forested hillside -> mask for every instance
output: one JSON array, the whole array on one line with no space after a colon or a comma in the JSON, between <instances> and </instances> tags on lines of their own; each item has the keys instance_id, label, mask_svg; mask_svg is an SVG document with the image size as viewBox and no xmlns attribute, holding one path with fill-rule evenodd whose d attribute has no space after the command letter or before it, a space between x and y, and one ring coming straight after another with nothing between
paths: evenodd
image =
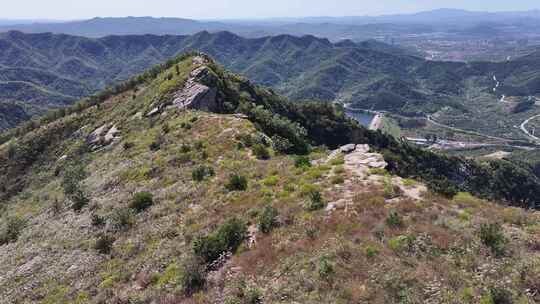
<instances>
[{"instance_id":1,"label":"forested hillside","mask_svg":"<svg viewBox=\"0 0 540 304\"><path fill-rule=\"evenodd\" d=\"M513 104L497 103L503 95L522 98L539 93L539 69L535 54L502 63L477 62L473 63L435 62L418 58L399 48L372 41L357 43L346 41L334 44L327 40L311 36L297 37L284 35L253 39L243 38L228 32L214 33L203 32L190 36L115 36L93 39L62 35L10 32L0 35L0 86L0 100L11 105L24 103L26 114L43 113L44 109L65 106L80 98L142 71L151 66L185 51L196 50L205 52L230 69L247 76L254 82L271 87L282 94L296 100L310 99L348 103L364 108L388 111L407 116L423 116L445 109L453 116L465 115L464 122L477 119L489 124L483 128L494 129L490 124L498 119L511 119L506 108ZM481 117L486 107L490 109L491 119L487 120ZM522 112L531 109L524 106ZM3 125L13 125L4 121Z\"/></svg>"}]
</instances>

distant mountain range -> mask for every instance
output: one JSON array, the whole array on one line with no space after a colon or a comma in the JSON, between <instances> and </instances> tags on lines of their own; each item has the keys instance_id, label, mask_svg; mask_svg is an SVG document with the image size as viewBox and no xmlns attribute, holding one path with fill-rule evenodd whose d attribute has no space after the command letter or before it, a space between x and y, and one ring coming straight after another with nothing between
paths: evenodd
<instances>
[{"instance_id":1,"label":"distant mountain range","mask_svg":"<svg viewBox=\"0 0 540 304\"><path fill-rule=\"evenodd\" d=\"M475 63L460 63L427 61L400 48L371 40L360 43L349 41L333 43L328 40L309 36L298 37L287 35L272 36L261 38L244 38L229 32L210 33L204 32L189 36L111 36L97 39L55 34L26 34L19 32L0 34L0 100L6 109L29 115L43 113L46 109L64 106L114 83L136 74L151 66L184 52L194 50L206 52L231 70L245 75L257 83L268 86L293 99L312 99L350 103L361 107L388 111L410 116L416 116L434 112L447 106L463 111L469 111L475 107L475 98L499 99L501 95L512 96L524 96L540 94L540 52L508 62L498 63L479 62ZM4 120L3 126L14 124ZM495 92L495 77L499 83Z\"/></svg>"},{"instance_id":2,"label":"distant mountain range","mask_svg":"<svg viewBox=\"0 0 540 304\"><path fill-rule=\"evenodd\" d=\"M101 37L109 35L126 35L145 34L168 35L190 35L202 31L216 32L221 31L230 31L248 37L259 37L280 34L305 35L309 34L336 40L347 38L359 40L373 38L380 34L399 33L426 33L465 30L484 23L517 26L536 31L540 22L540 11L506 12L475 12L452 9L440 9L412 14L373 16L327 17L284 18L249 20L224 20L214 21L177 18L132 17L118 18L95 18L86 20L62 22L38 21L34 22L24 21L0 21L0 32L14 30L32 33L51 32L90 37Z\"/></svg>"}]
</instances>

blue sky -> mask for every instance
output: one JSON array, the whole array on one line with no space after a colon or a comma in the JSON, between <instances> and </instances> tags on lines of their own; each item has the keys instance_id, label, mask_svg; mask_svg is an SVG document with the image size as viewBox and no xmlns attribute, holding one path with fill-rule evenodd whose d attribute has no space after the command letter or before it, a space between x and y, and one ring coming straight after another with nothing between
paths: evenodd
<instances>
[{"instance_id":1,"label":"blue sky","mask_svg":"<svg viewBox=\"0 0 540 304\"><path fill-rule=\"evenodd\" d=\"M488 11L519 10L540 9L540 0L390 0L1 0L0 18L5 19L79 19L97 16L164 16L206 19L211 18L258 18L275 17L372 15L402 13L407 13L440 8L456 8Z\"/></svg>"}]
</instances>

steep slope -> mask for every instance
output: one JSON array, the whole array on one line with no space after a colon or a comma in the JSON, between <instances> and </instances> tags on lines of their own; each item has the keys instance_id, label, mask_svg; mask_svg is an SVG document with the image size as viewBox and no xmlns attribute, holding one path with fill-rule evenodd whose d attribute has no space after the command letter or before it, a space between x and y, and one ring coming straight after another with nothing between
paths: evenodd
<instances>
[{"instance_id":1,"label":"steep slope","mask_svg":"<svg viewBox=\"0 0 540 304\"><path fill-rule=\"evenodd\" d=\"M519 180L518 167L496 172L495 161L490 171L463 159L452 159L403 145L379 133L371 132L346 119L338 109L326 104L293 104L239 76L227 72L203 55L185 55L155 68L118 87L87 100L11 138L0 146L1 190L0 251L0 303L346 303L364 301L372 303L432 303L520 301L524 303L538 301L540 268L538 262L540 215L535 212L506 207L461 193L450 199L428 192L422 182L400 178L382 168L405 175L408 169L418 172L448 172L450 183L471 187L473 181L486 187L492 184L491 195L505 183L517 196L526 192L527 177ZM331 152L320 144L334 149L347 142L356 142ZM507 202L519 203L520 198L508 198ZM305 156L293 156L285 153L301 153Z\"/></svg>"}]
</instances>

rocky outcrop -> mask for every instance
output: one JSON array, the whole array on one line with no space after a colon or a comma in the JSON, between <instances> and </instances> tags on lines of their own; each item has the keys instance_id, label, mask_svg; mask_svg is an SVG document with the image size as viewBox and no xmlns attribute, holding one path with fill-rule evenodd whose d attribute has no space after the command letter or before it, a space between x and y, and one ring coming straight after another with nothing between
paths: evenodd
<instances>
[{"instance_id":1,"label":"rocky outcrop","mask_svg":"<svg viewBox=\"0 0 540 304\"><path fill-rule=\"evenodd\" d=\"M216 112L219 111L219 106L217 98L217 88L213 85L217 83L217 78L209 68L203 65L197 68L190 73L190 76L182 89L175 93L173 102L173 106L184 109L194 109L212 112Z\"/></svg>"},{"instance_id":2,"label":"rocky outcrop","mask_svg":"<svg viewBox=\"0 0 540 304\"><path fill-rule=\"evenodd\" d=\"M354 172L359 170L364 171L367 169L377 168L378 169L382 169L386 168L388 164L384 160L383 156L378 153L369 153L369 145L356 145L355 149L350 152L344 156L345 164L345 168L350 170Z\"/></svg>"},{"instance_id":3,"label":"rocky outcrop","mask_svg":"<svg viewBox=\"0 0 540 304\"><path fill-rule=\"evenodd\" d=\"M120 131L115 125L109 124L105 124L98 128L88 135L86 140L88 145L92 151L94 151L110 145L115 142L119 141L120 137L119 136Z\"/></svg>"},{"instance_id":4,"label":"rocky outcrop","mask_svg":"<svg viewBox=\"0 0 540 304\"><path fill-rule=\"evenodd\" d=\"M371 169L385 169L388 165L381 154L370 152L370 147L366 144L348 144L337 149L332 152L327 159L319 162L320 163L328 162L338 157L343 157L344 161L343 167L348 174L342 185L335 185L335 193L341 193L335 200L328 203L325 209L328 214L338 210L346 211L354 204L353 199L358 190L358 185L362 185L361 189L369 189L371 184L380 186L389 183L396 189L396 196L386 200L387 203L396 203L404 199L422 200L422 194L427 191L425 185L418 183L410 184L405 182L402 178L395 176L386 176L378 173L374 173Z\"/></svg>"}]
</instances>

